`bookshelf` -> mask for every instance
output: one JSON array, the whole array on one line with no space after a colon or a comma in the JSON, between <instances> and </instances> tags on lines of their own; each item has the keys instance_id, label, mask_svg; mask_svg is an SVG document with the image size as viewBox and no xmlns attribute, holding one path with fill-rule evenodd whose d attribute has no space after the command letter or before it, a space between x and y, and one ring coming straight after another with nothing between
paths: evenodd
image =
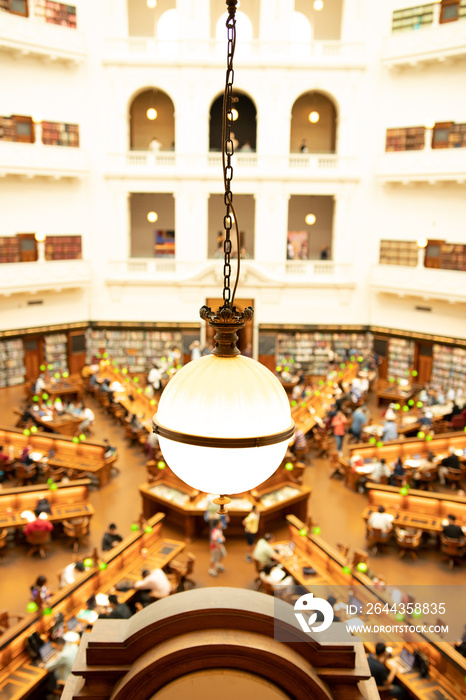
<instances>
[{"instance_id":1,"label":"bookshelf","mask_svg":"<svg viewBox=\"0 0 466 700\"><path fill-rule=\"evenodd\" d=\"M48 23L51 23L75 29L77 25L76 18L76 7L74 6L48 0L35 0L34 5L34 13L36 17Z\"/></svg>"},{"instance_id":2,"label":"bookshelf","mask_svg":"<svg viewBox=\"0 0 466 700\"><path fill-rule=\"evenodd\" d=\"M387 129L386 134L386 152L401 151L421 150L424 148L425 140L425 128L423 125L418 127L411 127Z\"/></svg>"},{"instance_id":3,"label":"bookshelf","mask_svg":"<svg viewBox=\"0 0 466 700\"><path fill-rule=\"evenodd\" d=\"M42 142L46 145L54 145L70 147L79 147L79 125L74 124L58 123L46 121L42 121Z\"/></svg>"},{"instance_id":4,"label":"bookshelf","mask_svg":"<svg viewBox=\"0 0 466 700\"><path fill-rule=\"evenodd\" d=\"M96 363L105 352L109 359L116 362L118 366L125 366L132 373L147 373L152 366L152 359L166 357L173 346L182 349L182 334L178 331L117 330L96 330L88 329L87 334L87 364Z\"/></svg>"},{"instance_id":5,"label":"bookshelf","mask_svg":"<svg viewBox=\"0 0 466 700\"><path fill-rule=\"evenodd\" d=\"M44 335L44 357L46 365L50 373L68 371L68 339L66 334L56 333L58 334ZM47 366L52 365L51 369Z\"/></svg>"},{"instance_id":6,"label":"bookshelf","mask_svg":"<svg viewBox=\"0 0 466 700\"><path fill-rule=\"evenodd\" d=\"M395 10L392 15L392 32L417 29L429 25L433 23L433 19L434 3Z\"/></svg>"},{"instance_id":7,"label":"bookshelf","mask_svg":"<svg viewBox=\"0 0 466 700\"><path fill-rule=\"evenodd\" d=\"M433 364L430 384L436 389L442 388L445 391L451 388L456 389L460 387L464 387L466 371L466 349L434 344L433 349Z\"/></svg>"},{"instance_id":8,"label":"bookshelf","mask_svg":"<svg viewBox=\"0 0 466 700\"><path fill-rule=\"evenodd\" d=\"M22 16L27 17L29 13L28 8L28 0L0 0L0 9L8 12Z\"/></svg>"},{"instance_id":9,"label":"bookshelf","mask_svg":"<svg viewBox=\"0 0 466 700\"><path fill-rule=\"evenodd\" d=\"M418 259L418 249L415 241L404 241L380 240L379 257L379 264L397 265L406 266L416 266Z\"/></svg>"},{"instance_id":10,"label":"bookshelf","mask_svg":"<svg viewBox=\"0 0 466 700\"><path fill-rule=\"evenodd\" d=\"M0 263L13 263L20 262L21 258L20 247L20 239L16 237L0 237Z\"/></svg>"},{"instance_id":11,"label":"bookshelf","mask_svg":"<svg viewBox=\"0 0 466 700\"><path fill-rule=\"evenodd\" d=\"M462 271L466 271L466 245L462 244L451 244L446 242L441 245L440 252L440 268L444 269Z\"/></svg>"},{"instance_id":12,"label":"bookshelf","mask_svg":"<svg viewBox=\"0 0 466 700\"><path fill-rule=\"evenodd\" d=\"M23 341L19 339L12 340L0 341L0 387L13 386L24 383L26 371L24 364L24 352Z\"/></svg>"},{"instance_id":13,"label":"bookshelf","mask_svg":"<svg viewBox=\"0 0 466 700\"><path fill-rule=\"evenodd\" d=\"M32 117L28 116L12 115L10 116L4 116L0 117L0 140L28 143L34 143L34 126L32 121Z\"/></svg>"},{"instance_id":14,"label":"bookshelf","mask_svg":"<svg viewBox=\"0 0 466 700\"><path fill-rule=\"evenodd\" d=\"M388 378L408 379L410 382L410 371L413 367L414 363L415 342L409 340L397 338L389 338L388 368Z\"/></svg>"},{"instance_id":15,"label":"bookshelf","mask_svg":"<svg viewBox=\"0 0 466 700\"><path fill-rule=\"evenodd\" d=\"M448 147L466 147L466 124L459 124L453 123L449 130L448 137ZM465 9L466 12L466 6Z\"/></svg>"},{"instance_id":16,"label":"bookshelf","mask_svg":"<svg viewBox=\"0 0 466 700\"><path fill-rule=\"evenodd\" d=\"M45 260L57 260L82 259L82 240L80 235L74 235L72 236L47 236L45 242Z\"/></svg>"},{"instance_id":17,"label":"bookshelf","mask_svg":"<svg viewBox=\"0 0 466 700\"><path fill-rule=\"evenodd\" d=\"M291 368L295 363L300 365L305 374L310 375L322 376L328 374L328 351L331 347L339 358L344 359L346 351L354 350L356 354L365 354L372 346L372 336L368 333L315 333L277 334L275 358L277 366L287 365L286 357L291 356Z\"/></svg>"}]
</instances>

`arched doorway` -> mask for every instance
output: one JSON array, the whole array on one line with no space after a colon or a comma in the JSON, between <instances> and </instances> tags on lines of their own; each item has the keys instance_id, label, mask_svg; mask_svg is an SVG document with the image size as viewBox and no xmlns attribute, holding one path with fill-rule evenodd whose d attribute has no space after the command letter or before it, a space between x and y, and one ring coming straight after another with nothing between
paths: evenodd
<instances>
[{"instance_id":1,"label":"arched doorway","mask_svg":"<svg viewBox=\"0 0 466 700\"><path fill-rule=\"evenodd\" d=\"M234 91L233 96L234 99L233 108L237 112L233 114L233 119L231 127L234 137L238 142L237 150L252 151L256 151L256 107L250 98L242 92ZM210 123L209 146L210 151L222 151L222 120L223 94L216 98L212 104L210 111Z\"/></svg>"},{"instance_id":2,"label":"arched doorway","mask_svg":"<svg viewBox=\"0 0 466 700\"><path fill-rule=\"evenodd\" d=\"M299 97L293 105L291 116L290 141L290 152L295 153L300 151L314 153L335 153L336 145L336 109L332 101L325 95L318 91L309 91Z\"/></svg>"},{"instance_id":3,"label":"arched doorway","mask_svg":"<svg viewBox=\"0 0 466 700\"><path fill-rule=\"evenodd\" d=\"M129 112L130 124L130 150L174 150L175 129L174 116L174 105L168 94L153 86L142 91L132 101ZM160 145L153 142L155 138Z\"/></svg>"}]
</instances>

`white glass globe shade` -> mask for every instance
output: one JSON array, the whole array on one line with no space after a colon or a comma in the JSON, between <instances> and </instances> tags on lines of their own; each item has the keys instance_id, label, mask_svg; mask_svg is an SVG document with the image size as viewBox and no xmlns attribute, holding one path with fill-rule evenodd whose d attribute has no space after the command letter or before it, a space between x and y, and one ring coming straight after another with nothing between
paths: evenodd
<instances>
[{"instance_id":1,"label":"white glass globe shade","mask_svg":"<svg viewBox=\"0 0 466 700\"><path fill-rule=\"evenodd\" d=\"M320 113L314 110L309 113L308 118L311 123L316 123L319 121L320 117Z\"/></svg>"},{"instance_id":2,"label":"white glass globe shade","mask_svg":"<svg viewBox=\"0 0 466 700\"><path fill-rule=\"evenodd\" d=\"M157 420L163 427L189 435L220 438L254 438L280 433L287 430L292 425L289 402L281 383L268 369L254 360L240 355L226 358L210 355L188 363L170 380L161 397L158 408ZM209 447L180 443L159 435L160 446L167 464L186 484L205 492L223 494L241 493L257 486L274 473L285 455L289 437L274 445L235 448Z\"/></svg>"},{"instance_id":3,"label":"white glass globe shade","mask_svg":"<svg viewBox=\"0 0 466 700\"><path fill-rule=\"evenodd\" d=\"M154 108L150 108L146 110L146 115L149 120L154 120L157 118L158 114L156 109Z\"/></svg>"}]
</instances>

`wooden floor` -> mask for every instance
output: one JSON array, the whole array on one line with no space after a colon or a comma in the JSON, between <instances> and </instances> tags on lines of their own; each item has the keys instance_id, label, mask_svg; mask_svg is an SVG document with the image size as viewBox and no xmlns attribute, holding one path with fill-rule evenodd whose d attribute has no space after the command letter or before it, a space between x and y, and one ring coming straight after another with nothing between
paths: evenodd
<instances>
[{"instance_id":1,"label":"wooden floor","mask_svg":"<svg viewBox=\"0 0 466 700\"><path fill-rule=\"evenodd\" d=\"M145 481L145 457L139 447L128 447L121 427L108 418L96 402L87 400L96 415L94 437L99 440L106 438L118 448L120 473L112 478L111 483L100 490L91 489L90 500L96 511L88 541L90 546L82 552L90 552L94 546L100 547L101 539L108 523L115 521L124 537L130 530L131 523L137 520L141 507L137 485ZM305 474L305 483L313 489L308 511L321 529L321 536L333 545L339 542L350 545L351 549L366 549L365 530L361 514L367 503L367 496L350 492L339 479L329 479L329 465L326 459L314 459ZM6 548L4 558L0 562L0 583L1 607L13 612L24 613L29 597L29 588L40 573L47 576L49 584L56 588L58 571L73 560L73 555L65 540L59 539L51 543L46 559L26 557L26 547L19 546ZM399 560L396 545L391 545L387 552L369 560L370 569L393 585L412 584L440 584L464 582L464 569L457 567L451 573L441 559L441 554L432 547L420 549L418 561L414 562L409 558ZM186 548L197 556L193 577L200 587L221 585L253 588L254 566L245 562L246 545L242 538L229 538L226 530L228 557L225 561L226 572L213 579L208 573L209 549L207 537L197 540ZM0 389L0 425L14 426L16 420L12 410L21 404L24 394L22 387ZM182 538L181 532L164 525L166 535ZM277 539L288 538L286 525L275 532Z\"/></svg>"}]
</instances>

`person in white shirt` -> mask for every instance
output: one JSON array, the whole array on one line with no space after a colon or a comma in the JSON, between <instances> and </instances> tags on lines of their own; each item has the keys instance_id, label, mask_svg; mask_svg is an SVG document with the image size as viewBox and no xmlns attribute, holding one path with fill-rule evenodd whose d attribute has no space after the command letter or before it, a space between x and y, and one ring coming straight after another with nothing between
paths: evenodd
<instances>
[{"instance_id":1,"label":"person in white shirt","mask_svg":"<svg viewBox=\"0 0 466 700\"><path fill-rule=\"evenodd\" d=\"M194 361L200 358L201 356L201 352L200 343L198 340L194 340L189 347L191 351L191 360Z\"/></svg>"},{"instance_id":2,"label":"person in white shirt","mask_svg":"<svg viewBox=\"0 0 466 700\"><path fill-rule=\"evenodd\" d=\"M81 412L79 417L83 419L79 426L79 430L82 432L89 428L95 419L95 415L93 411L88 407L84 407L84 403L82 406L83 410Z\"/></svg>"},{"instance_id":3,"label":"person in white shirt","mask_svg":"<svg viewBox=\"0 0 466 700\"><path fill-rule=\"evenodd\" d=\"M370 516L367 522L367 527L370 529L376 529L381 530L382 533L388 533L392 529L394 516L385 512L385 507L380 505L377 512L373 512Z\"/></svg>"},{"instance_id":4,"label":"person in white shirt","mask_svg":"<svg viewBox=\"0 0 466 700\"><path fill-rule=\"evenodd\" d=\"M278 565L271 564L267 564L264 568L260 573L260 577L262 581L271 585L293 585L294 581L293 577L291 575L287 575L285 571Z\"/></svg>"},{"instance_id":5,"label":"person in white shirt","mask_svg":"<svg viewBox=\"0 0 466 700\"><path fill-rule=\"evenodd\" d=\"M63 588L75 582L76 580L76 575L85 571L84 563L79 561L77 562L73 562L65 567L62 571L59 584L59 588Z\"/></svg>"},{"instance_id":6,"label":"person in white shirt","mask_svg":"<svg viewBox=\"0 0 466 700\"><path fill-rule=\"evenodd\" d=\"M151 141L149 145L149 149L154 152L156 152L160 151L162 145L158 138L154 136Z\"/></svg>"},{"instance_id":7,"label":"person in white shirt","mask_svg":"<svg viewBox=\"0 0 466 700\"><path fill-rule=\"evenodd\" d=\"M161 386L162 371L157 367L154 362L153 366L149 372L147 379L148 384L152 386L154 390L154 392L158 392L160 390Z\"/></svg>"},{"instance_id":8,"label":"person in white shirt","mask_svg":"<svg viewBox=\"0 0 466 700\"><path fill-rule=\"evenodd\" d=\"M260 568L264 568L266 564L272 564L275 560L276 552L272 546L271 543L274 539L272 534L266 533L263 538L259 539L254 550L253 555L253 559L257 561L260 567Z\"/></svg>"},{"instance_id":9,"label":"person in white shirt","mask_svg":"<svg viewBox=\"0 0 466 700\"><path fill-rule=\"evenodd\" d=\"M57 686L57 681L66 681L71 672L78 650L78 646L72 643L68 643L61 637L55 640L52 644L58 651L58 655L45 664L45 668L51 673L49 688L52 689Z\"/></svg>"},{"instance_id":10,"label":"person in white shirt","mask_svg":"<svg viewBox=\"0 0 466 700\"><path fill-rule=\"evenodd\" d=\"M146 595L140 595L139 600L143 605L147 605L155 599L161 599L169 596L171 592L171 584L164 571L159 568L157 568L152 571L148 570L142 570L143 579L135 583L134 588L140 591L146 593Z\"/></svg>"},{"instance_id":11,"label":"person in white shirt","mask_svg":"<svg viewBox=\"0 0 466 700\"><path fill-rule=\"evenodd\" d=\"M391 471L383 457L380 461L375 464L373 469L371 473L371 481L378 483L381 481L382 477L387 477L387 480L391 475Z\"/></svg>"}]
</instances>

